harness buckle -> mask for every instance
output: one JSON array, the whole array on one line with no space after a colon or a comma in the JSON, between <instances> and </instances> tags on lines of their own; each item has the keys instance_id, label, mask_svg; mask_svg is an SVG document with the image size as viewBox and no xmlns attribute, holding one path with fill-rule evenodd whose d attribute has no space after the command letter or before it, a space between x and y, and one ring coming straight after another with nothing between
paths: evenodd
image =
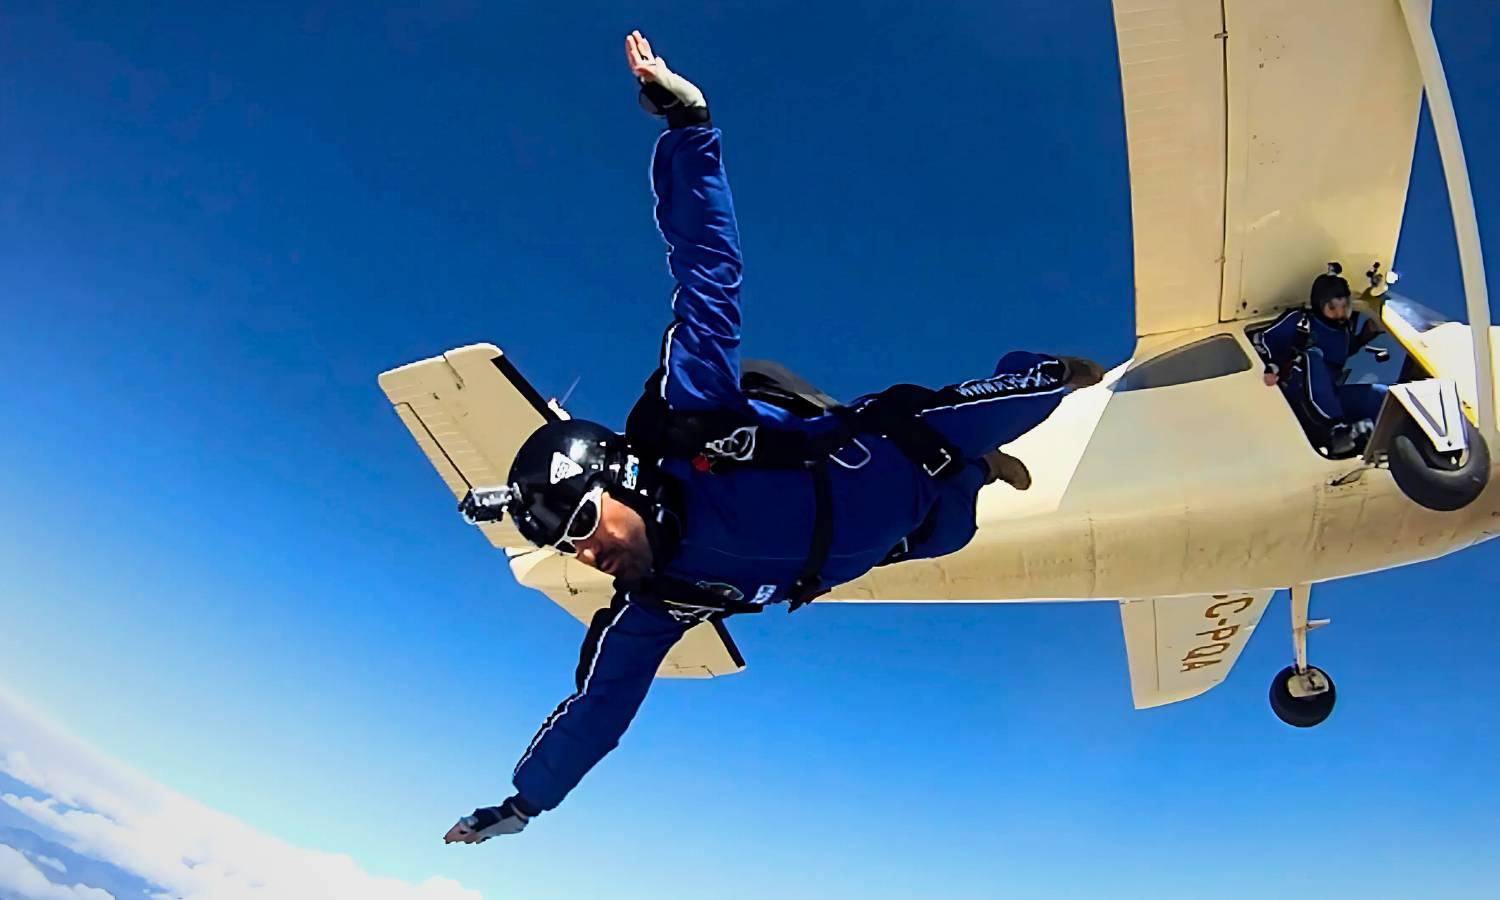
<instances>
[{"instance_id":1,"label":"harness buckle","mask_svg":"<svg viewBox=\"0 0 1500 900\"><path fill-rule=\"evenodd\" d=\"M953 463L955 458L947 447L937 446L935 449L942 455L942 461L935 467L929 466L928 461L924 460L921 464L921 466L928 476L935 478L947 469L949 465Z\"/></svg>"},{"instance_id":2,"label":"harness buckle","mask_svg":"<svg viewBox=\"0 0 1500 900\"><path fill-rule=\"evenodd\" d=\"M822 588L818 579L814 577L809 579L801 578L797 579L788 590L789 599L788 608L789 615L828 592L828 588Z\"/></svg>"}]
</instances>

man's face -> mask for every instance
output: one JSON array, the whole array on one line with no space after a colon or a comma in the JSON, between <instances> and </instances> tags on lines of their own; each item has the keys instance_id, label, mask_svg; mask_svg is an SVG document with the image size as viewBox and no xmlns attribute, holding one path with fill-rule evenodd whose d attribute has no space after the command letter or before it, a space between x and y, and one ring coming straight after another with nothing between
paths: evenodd
<instances>
[{"instance_id":1,"label":"man's face","mask_svg":"<svg viewBox=\"0 0 1500 900\"><path fill-rule=\"evenodd\" d=\"M652 569L653 555L647 536L644 519L634 510L605 493L601 497L599 526L590 537L573 542L579 561L628 585L638 581Z\"/></svg>"},{"instance_id":2,"label":"man's face","mask_svg":"<svg viewBox=\"0 0 1500 900\"><path fill-rule=\"evenodd\" d=\"M1350 300L1348 296L1335 298L1324 302L1323 308L1323 316L1332 321L1347 321L1350 316Z\"/></svg>"}]
</instances>

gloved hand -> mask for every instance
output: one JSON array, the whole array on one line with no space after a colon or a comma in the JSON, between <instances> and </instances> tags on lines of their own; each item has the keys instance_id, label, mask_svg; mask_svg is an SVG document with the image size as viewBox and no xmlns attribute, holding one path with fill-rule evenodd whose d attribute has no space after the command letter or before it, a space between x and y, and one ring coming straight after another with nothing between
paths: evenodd
<instances>
[{"instance_id":1,"label":"gloved hand","mask_svg":"<svg viewBox=\"0 0 1500 900\"><path fill-rule=\"evenodd\" d=\"M517 805L518 797L510 797L499 806L475 809L471 815L461 817L455 825L450 828L444 838L445 843L461 842L474 844L481 843L494 836L520 833L529 822L530 816L521 812Z\"/></svg>"},{"instance_id":2,"label":"gloved hand","mask_svg":"<svg viewBox=\"0 0 1500 900\"><path fill-rule=\"evenodd\" d=\"M663 58L654 55L647 40L637 30L625 38L625 49L628 65L641 84L640 103L648 113L666 118L670 127L707 123L708 119L706 100L700 89L686 79L671 71Z\"/></svg>"}]
</instances>

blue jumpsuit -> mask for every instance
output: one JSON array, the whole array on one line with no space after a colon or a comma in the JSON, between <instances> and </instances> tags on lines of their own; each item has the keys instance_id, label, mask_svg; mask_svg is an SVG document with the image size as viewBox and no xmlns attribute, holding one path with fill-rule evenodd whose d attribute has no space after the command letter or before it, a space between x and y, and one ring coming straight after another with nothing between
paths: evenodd
<instances>
[{"instance_id":1,"label":"blue jumpsuit","mask_svg":"<svg viewBox=\"0 0 1500 900\"><path fill-rule=\"evenodd\" d=\"M1254 342L1264 359L1277 365L1282 375L1280 387L1294 403L1306 400L1311 411L1321 416L1328 425L1341 422L1352 423L1377 416L1388 388L1380 384L1340 384L1339 379L1349 359L1369 338L1360 336L1359 315L1352 315L1345 325L1334 326L1305 309L1289 310L1255 337Z\"/></svg>"},{"instance_id":2,"label":"blue jumpsuit","mask_svg":"<svg viewBox=\"0 0 1500 900\"><path fill-rule=\"evenodd\" d=\"M1001 359L992 376L943 389L922 416L965 454L964 468L950 478L933 479L886 439L862 434L831 457L832 539L819 581L830 586L855 579L883 561L898 543L926 524L903 558L930 558L960 550L975 534L975 499L988 473L980 456L1034 428L1054 410L1065 394L1066 365L1053 357L1015 351ZM721 160L721 134L715 127L704 125L666 130L657 143L651 167L657 224L669 247L668 264L677 286L672 299L674 318L664 337L662 366L649 385L673 411L725 411L766 426L820 433L838 426L832 415L804 419L741 393L739 367L741 254L731 194ZM681 482L681 538L671 555L657 563L658 574L693 582L756 604L784 601L808 556L816 507L811 475L804 470L740 467L724 472L700 472L687 460L667 459L662 467ZM538 811L554 808L594 764L615 747L642 702L663 658L687 629L711 616L674 609L671 614L621 588L610 606L597 612L582 647L573 693L549 715L514 770L513 783L525 804Z\"/></svg>"}]
</instances>

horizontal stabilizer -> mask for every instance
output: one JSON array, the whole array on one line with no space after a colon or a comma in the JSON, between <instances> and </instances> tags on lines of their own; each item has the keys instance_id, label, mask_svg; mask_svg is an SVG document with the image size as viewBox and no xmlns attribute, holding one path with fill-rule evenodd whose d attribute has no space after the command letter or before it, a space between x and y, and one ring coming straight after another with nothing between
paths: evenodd
<instances>
[{"instance_id":1,"label":"horizontal stabilizer","mask_svg":"<svg viewBox=\"0 0 1500 900\"><path fill-rule=\"evenodd\" d=\"M504 485L514 455L526 438L544 423L567 417L561 408L544 400L495 345L478 343L383 373L378 380L398 415L456 500L474 487ZM609 603L614 590L608 577L550 551L538 550L523 539L508 520L479 525L491 545L508 551L512 571L519 583L539 590L581 622L588 623L596 611ZM658 676L704 678L741 671L745 664L722 623L704 623L689 630L670 652L659 669Z\"/></svg>"},{"instance_id":2,"label":"horizontal stabilizer","mask_svg":"<svg viewBox=\"0 0 1500 900\"><path fill-rule=\"evenodd\" d=\"M580 621L587 624L598 610L608 605L614 592L612 579L569 558L544 550L511 556L511 569L519 583L540 591ZM658 677L706 678L740 672L746 664L722 622L706 622L689 629L668 654L657 672Z\"/></svg>"},{"instance_id":3,"label":"horizontal stabilizer","mask_svg":"<svg viewBox=\"0 0 1500 900\"><path fill-rule=\"evenodd\" d=\"M453 349L445 354L387 371L379 376L379 382L398 415L457 500L473 487L504 485L514 455L526 438L544 423L566 417L559 408L547 403L511 364L499 348L489 343ZM499 548L531 548L508 521L481 525L490 543Z\"/></svg>"},{"instance_id":4,"label":"horizontal stabilizer","mask_svg":"<svg viewBox=\"0 0 1500 900\"><path fill-rule=\"evenodd\" d=\"M1272 588L1244 592L1122 599L1120 605L1134 704L1137 709L1164 705L1197 696L1223 681L1245 645L1275 592Z\"/></svg>"}]
</instances>

